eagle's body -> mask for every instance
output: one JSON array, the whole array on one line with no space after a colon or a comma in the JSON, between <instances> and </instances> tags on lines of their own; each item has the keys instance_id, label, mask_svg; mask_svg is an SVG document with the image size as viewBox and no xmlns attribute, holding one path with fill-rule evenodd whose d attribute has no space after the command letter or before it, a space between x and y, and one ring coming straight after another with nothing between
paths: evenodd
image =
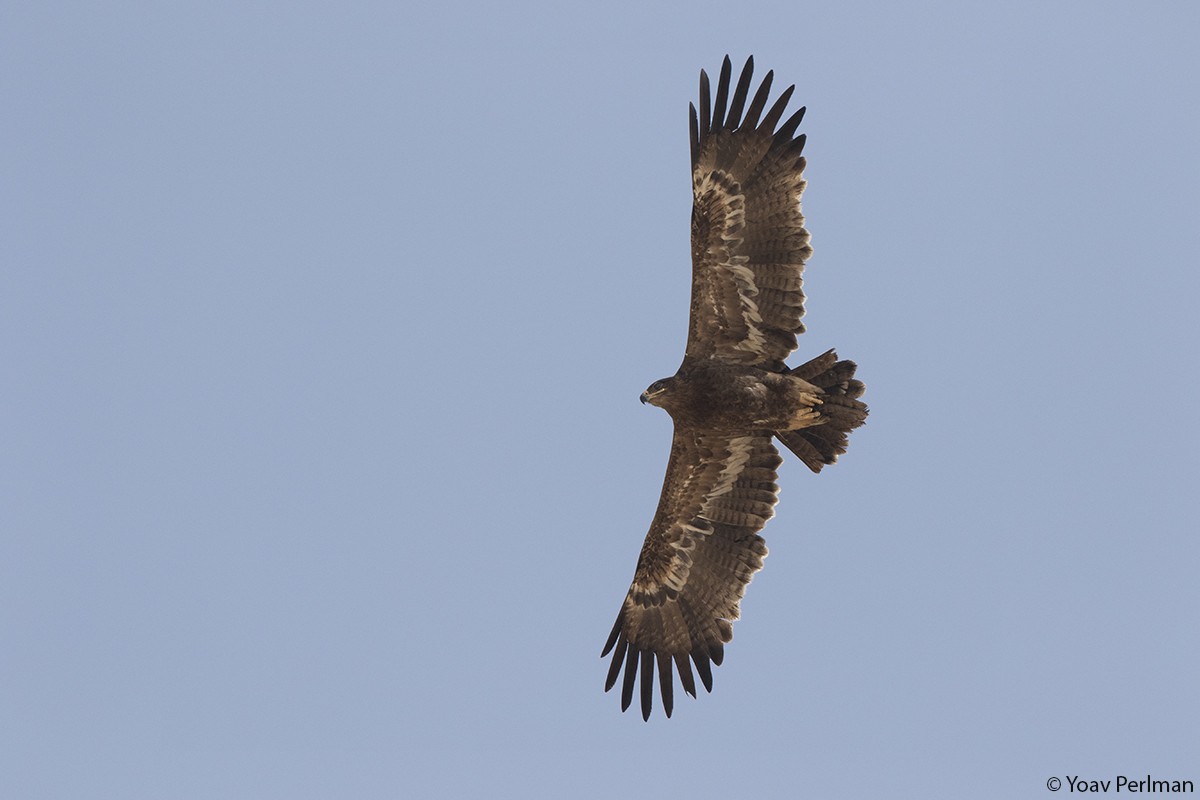
<instances>
[{"instance_id":1,"label":"eagle's body","mask_svg":"<svg viewBox=\"0 0 1200 800\"><path fill-rule=\"evenodd\" d=\"M649 390L644 396L645 401L668 411L677 425L687 429L720 431L735 433L758 430L768 433L778 430L797 430L817 423L818 415L814 408L820 401L821 390L799 377L748 365L728 364L712 360L688 359L674 376L655 383L662 389L653 395Z\"/></svg>"},{"instance_id":2,"label":"eagle's body","mask_svg":"<svg viewBox=\"0 0 1200 800\"><path fill-rule=\"evenodd\" d=\"M659 506L640 554L634 579L602 654L614 653L605 688L613 688L623 668L622 709L628 708L639 676L642 715L648 719L653 702L655 665L665 713L670 716L673 705L672 673L677 668L684 691L696 696L693 664L705 688L711 691L711 665L721 663L745 587L768 553L760 532L778 501L777 470L782 461L772 439L778 439L816 473L846 451L848 431L864 423L867 411L853 361L840 361L832 350L792 370L784 362L803 330L802 269L811 249L801 210L804 135L793 138L804 111L803 107L775 130L794 88L788 88L763 116L772 79L769 72L747 108L753 61L748 60L731 98L729 58L724 59L714 104L710 104L708 76L701 71L700 114L691 108L693 187L692 240L693 272L689 334L684 361L675 375L651 384L641 400L668 410L676 428Z\"/></svg>"}]
</instances>

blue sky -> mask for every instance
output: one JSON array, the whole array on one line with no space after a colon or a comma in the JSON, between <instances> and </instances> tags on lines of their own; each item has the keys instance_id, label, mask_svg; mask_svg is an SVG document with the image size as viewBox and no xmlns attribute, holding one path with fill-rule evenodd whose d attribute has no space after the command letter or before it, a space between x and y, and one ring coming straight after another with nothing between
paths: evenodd
<instances>
[{"instance_id":1,"label":"blue sky","mask_svg":"<svg viewBox=\"0 0 1200 800\"><path fill-rule=\"evenodd\" d=\"M1049 776L1200 778L1200 570L1196 345L1200 10L1186 3L729 4L212 4L9 4L0 14L0 405L0 719L0 794L18 798L526 796L1019 797L1040 795ZM816 477L792 460L782 469L779 513L764 531L772 554L750 587L712 695L678 699L673 719L621 714L599 658L658 498L670 437L669 417L636 401L645 386L677 368L686 332L690 195L686 113L701 67L716 71L725 52L774 72L808 110L809 326L796 359L834 348L859 362L873 414L839 465Z\"/></svg>"}]
</instances>

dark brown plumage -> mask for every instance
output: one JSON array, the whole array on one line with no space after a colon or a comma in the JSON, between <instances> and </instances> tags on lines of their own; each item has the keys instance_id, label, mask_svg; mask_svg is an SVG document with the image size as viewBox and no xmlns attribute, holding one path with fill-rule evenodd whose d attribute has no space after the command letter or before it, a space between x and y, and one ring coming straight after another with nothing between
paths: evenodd
<instances>
[{"instance_id":1,"label":"dark brown plumage","mask_svg":"<svg viewBox=\"0 0 1200 800\"><path fill-rule=\"evenodd\" d=\"M795 87L790 87L767 109L773 74L769 72L752 98L748 98L754 59L748 59L730 98L731 63L724 59L713 104L707 74L700 72L700 114L692 105L690 117L693 182L692 243L693 274L689 333L683 362L675 376L652 383L641 399L669 411L676 427L660 501L641 552L633 581L601 656L613 654L604 690L622 678L622 710L629 708L639 679L642 716L648 720L653 704L655 668L665 715L672 715L674 671L686 693L696 696L695 671L707 691L712 691L712 665L720 665L745 588L768 552L760 533L778 501L777 470L782 460L772 441L777 438L815 473L846 451L848 431L864 423L867 411L853 361L840 361L832 350L792 370L784 364L803 330L802 270L811 250L801 210L804 135L794 136L805 110L801 108L779 125Z\"/></svg>"}]
</instances>

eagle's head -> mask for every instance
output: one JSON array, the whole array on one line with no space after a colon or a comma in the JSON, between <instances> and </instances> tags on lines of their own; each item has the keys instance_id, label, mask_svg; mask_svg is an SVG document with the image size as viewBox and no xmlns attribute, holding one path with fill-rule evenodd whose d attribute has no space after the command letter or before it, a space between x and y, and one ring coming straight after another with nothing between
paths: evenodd
<instances>
[{"instance_id":1,"label":"eagle's head","mask_svg":"<svg viewBox=\"0 0 1200 800\"><path fill-rule=\"evenodd\" d=\"M646 391L641 394L640 399L643 404L649 403L656 406L665 407L665 402L675 381L675 378L665 378L656 381L649 386Z\"/></svg>"}]
</instances>

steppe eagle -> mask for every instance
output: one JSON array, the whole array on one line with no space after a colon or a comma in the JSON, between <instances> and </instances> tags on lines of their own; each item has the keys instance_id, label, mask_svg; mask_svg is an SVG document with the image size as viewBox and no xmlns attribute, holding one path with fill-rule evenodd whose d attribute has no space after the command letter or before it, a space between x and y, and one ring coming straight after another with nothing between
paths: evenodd
<instances>
[{"instance_id":1,"label":"steppe eagle","mask_svg":"<svg viewBox=\"0 0 1200 800\"><path fill-rule=\"evenodd\" d=\"M772 441L776 438L815 473L846 451L849 431L863 424L867 415L854 362L839 360L833 349L791 370L784 363L803 331L802 270L811 250L801 211L804 135L794 136L805 110L801 108L779 125L795 87L790 87L767 109L773 75L770 71L746 106L754 65L750 57L730 95L731 63L726 56L711 103L709 78L701 70L699 108L689 106L693 192L691 313L685 355L676 375L653 383L640 398L671 413L674 434L661 497L638 560L635 576L601 655L613 654L604 690L614 687L623 670L621 710L629 708L639 676L642 717L648 719L652 708L656 665L663 708L669 718L673 707L673 670L687 694L697 696L692 666L708 692L712 687L712 665L720 665L745 588L768 552L760 533L778 501L777 470L783 461Z\"/></svg>"}]
</instances>

